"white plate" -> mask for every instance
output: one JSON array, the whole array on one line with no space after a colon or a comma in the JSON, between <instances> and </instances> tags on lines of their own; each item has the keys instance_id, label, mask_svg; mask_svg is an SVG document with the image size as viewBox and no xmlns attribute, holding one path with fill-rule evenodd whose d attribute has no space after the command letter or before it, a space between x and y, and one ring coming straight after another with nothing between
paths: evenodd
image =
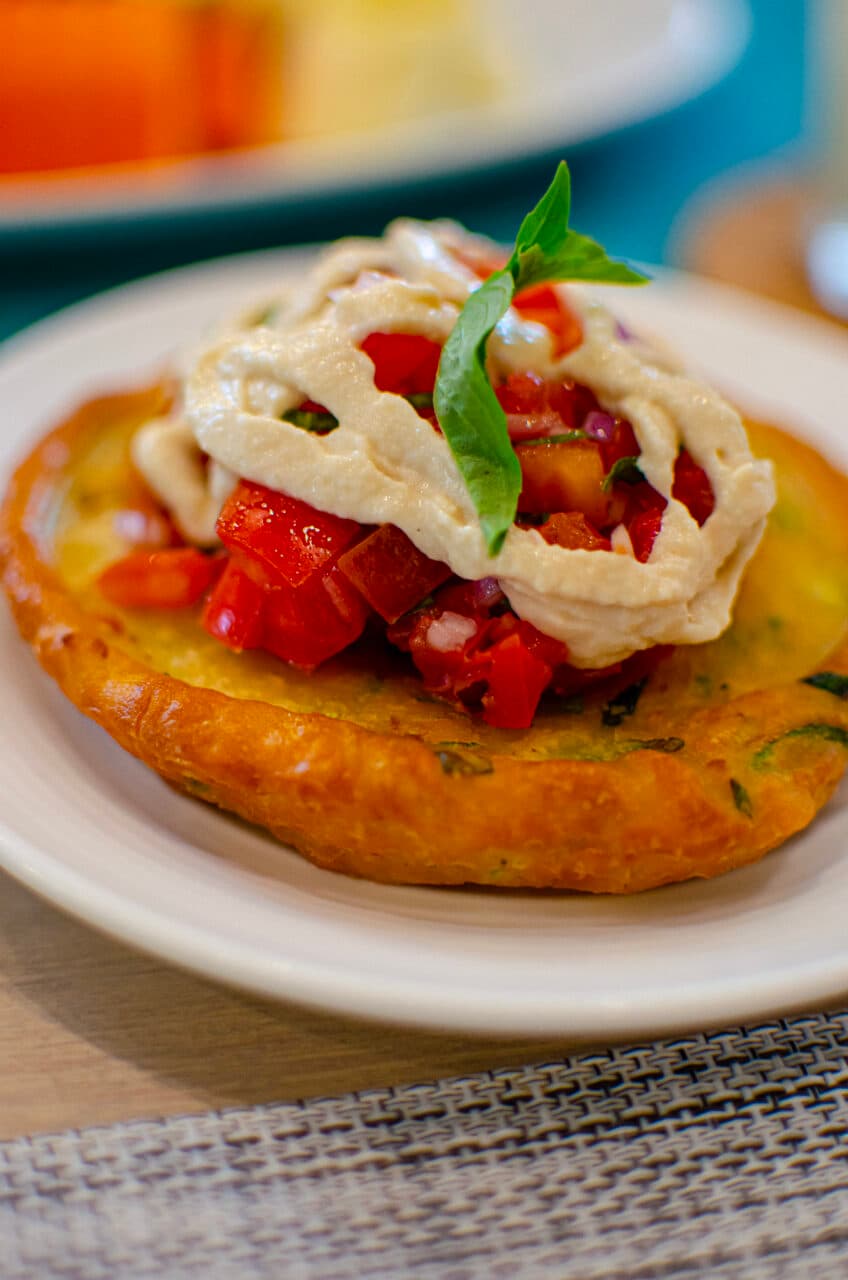
<instances>
[{"instance_id":1,"label":"white plate","mask_svg":"<svg viewBox=\"0 0 848 1280\"><path fill-rule=\"evenodd\" d=\"M488 35L517 69L501 96L486 106L396 123L366 134L267 146L225 157L211 157L176 163L149 174L103 170L96 176L57 176L48 182L5 180L0 186L0 235L14 235L69 228L94 222L187 212L196 214L282 198L292 203L410 181L485 170L556 150L564 151L666 111L706 90L735 64L748 38L751 17L745 0L547 0L476 0Z\"/></svg>"},{"instance_id":2,"label":"white plate","mask_svg":"<svg viewBox=\"0 0 848 1280\"><path fill-rule=\"evenodd\" d=\"M25 652L3 610L0 631L0 864L49 899L120 937L187 967L258 992L379 1018L472 1032L549 1033L612 1038L703 1026L825 1001L848 992L848 847L848 792L843 791L808 832L755 866L708 883L694 883L623 899L485 891L397 888L361 883L317 869L261 834L202 805L179 796L64 702ZM39 431L86 394L142 380L171 349L202 332L209 318L266 288L274 269L291 267L296 253L252 255L154 277L70 309L9 343L0 361L1 467L4 473ZM629 322L672 336L677 346L756 408L777 413L848 469L848 437L844 430L848 340L833 328L712 284L671 275L646 290L615 290L614 303Z\"/></svg>"}]
</instances>

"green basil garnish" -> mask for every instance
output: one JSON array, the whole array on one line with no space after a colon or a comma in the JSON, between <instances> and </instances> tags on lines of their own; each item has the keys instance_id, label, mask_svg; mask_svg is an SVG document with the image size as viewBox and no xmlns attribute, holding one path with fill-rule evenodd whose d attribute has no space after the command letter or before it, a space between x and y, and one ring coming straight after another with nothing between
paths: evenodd
<instances>
[{"instance_id":1,"label":"green basil garnish","mask_svg":"<svg viewBox=\"0 0 848 1280\"><path fill-rule=\"evenodd\" d=\"M647 682L647 676L641 680L627 687L609 701L602 711L602 722L605 726L614 727L620 725L625 718L634 714L639 700Z\"/></svg>"},{"instance_id":2,"label":"green basil garnish","mask_svg":"<svg viewBox=\"0 0 848 1280\"><path fill-rule=\"evenodd\" d=\"M283 420L297 427L310 432L328 432L336 429L339 425L338 419L330 413L321 413L299 409L292 409L282 415Z\"/></svg>"},{"instance_id":3,"label":"green basil garnish","mask_svg":"<svg viewBox=\"0 0 848 1280\"><path fill-rule=\"evenodd\" d=\"M326 433L335 429L339 426L338 419L332 414L294 408L281 415L283 420L301 429L315 433ZM430 392L423 393L412 393L404 397L415 409L433 409L433 397Z\"/></svg>"},{"instance_id":4,"label":"green basil garnish","mask_svg":"<svg viewBox=\"0 0 848 1280\"><path fill-rule=\"evenodd\" d=\"M748 818L752 818L753 814L753 809L749 794L746 788L736 778L730 778L729 783L734 803L738 811Z\"/></svg>"},{"instance_id":5,"label":"green basil garnish","mask_svg":"<svg viewBox=\"0 0 848 1280\"><path fill-rule=\"evenodd\" d=\"M413 407L417 409L433 409L433 397L432 393L426 392L410 393L403 398Z\"/></svg>"},{"instance_id":6,"label":"green basil garnish","mask_svg":"<svg viewBox=\"0 0 848 1280\"><path fill-rule=\"evenodd\" d=\"M469 776L490 774L494 771L494 765L490 758L484 754L466 749L465 744L452 744L444 743L434 748L434 753L444 773L451 775ZM463 748L457 751L454 747Z\"/></svg>"},{"instance_id":7,"label":"green basil garnish","mask_svg":"<svg viewBox=\"0 0 848 1280\"><path fill-rule=\"evenodd\" d=\"M651 750L658 751L668 754L675 753L685 748L685 741L677 736L642 740L631 740L627 745L629 751L644 750Z\"/></svg>"},{"instance_id":8,"label":"green basil garnish","mask_svg":"<svg viewBox=\"0 0 848 1280\"><path fill-rule=\"evenodd\" d=\"M803 679L802 682L816 688L827 692L843 700L848 699L848 676L833 672L823 671Z\"/></svg>"},{"instance_id":9,"label":"green basil garnish","mask_svg":"<svg viewBox=\"0 0 848 1280\"><path fill-rule=\"evenodd\" d=\"M520 441L522 448L537 446L558 444L563 443L568 443L579 440L586 440L589 438L587 432L577 429L563 433L534 438L529 440Z\"/></svg>"},{"instance_id":10,"label":"green basil garnish","mask_svg":"<svg viewBox=\"0 0 848 1280\"><path fill-rule=\"evenodd\" d=\"M775 747L782 742L796 738L809 737L817 737L823 740L834 742L843 747L848 748L848 731L840 726L824 723L809 723L789 730L777 736L768 742L753 755L752 762L753 767L759 769L766 768L770 763Z\"/></svg>"},{"instance_id":11,"label":"green basil garnish","mask_svg":"<svg viewBox=\"0 0 848 1280\"><path fill-rule=\"evenodd\" d=\"M618 459L604 478L602 488L604 492L608 492L614 483L620 482L630 485L636 484L644 480L644 476L639 468L637 456L626 456Z\"/></svg>"},{"instance_id":12,"label":"green basil garnish","mask_svg":"<svg viewBox=\"0 0 848 1280\"><path fill-rule=\"evenodd\" d=\"M469 296L443 349L434 392L434 407L441 427L477 511L489 554L497 555L516 516L521 484L521 469L509 439L505 414L494 393L486 369L486 346L493 329L506 312L516 294L534 284L571 280L627 284L643 284L647 278L624 264L611 260L597 242L570 229L571 186L568 166L561 161L551 185L521 225L507 267L494 273Z\"/></svg>"}]
</instances>

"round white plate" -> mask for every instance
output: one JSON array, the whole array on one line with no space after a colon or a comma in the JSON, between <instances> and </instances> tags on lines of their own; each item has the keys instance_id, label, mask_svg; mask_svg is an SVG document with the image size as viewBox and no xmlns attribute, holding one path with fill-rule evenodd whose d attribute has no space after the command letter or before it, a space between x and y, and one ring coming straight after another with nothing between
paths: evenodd
<instances>
[{"instance_id":1,"label":"round white plate","mask_svg":"<svg viewBox=\"0 0 848 1280\"><path fill-rule=\"evenodd\" d=\"M476 1032L632 1037L726 1022L825 1001L848 992L848 811L844 789L808 832L755 866L714 881L672 887L633 898L384 887L322 872L251 828L176 794L73 709L40 673L0 609L0 864L44 896L114 935L192 969L258 992L377 1018ZM211 318L268 288L269 278L297 262L299 253L283 252L232 259L154 277L72 308L20 335L0 356L0 468L4 474L40 431L88 394L142 381L170 351L201 334ZM712 284L671 274L647 289L606 291L628 323L668 335L683 352L756 409L775 413L848 469L848 434L844 429L848 340L836 329Z\"/></svg>"},{"instance_id":2,"label":"round white plate","mask_svg":"<svg viewBox=\"0 0 848 1280\"><path fill-rule=\"evenodd\" d=\"M56 175L48 181L5 179L0 186L0 236L31 235L101 222L227 209L274 200L299 201L489 169L557 150L564 151L662 113L700 94L732 68L745 46L751 22L746 0L506 0L476 0L482 28L515 70L495 99L481 107L392 122L366 133L267 146L232 154L178 162L148 173L103 169L96 175Z\"/></svg>"}]
</instances>

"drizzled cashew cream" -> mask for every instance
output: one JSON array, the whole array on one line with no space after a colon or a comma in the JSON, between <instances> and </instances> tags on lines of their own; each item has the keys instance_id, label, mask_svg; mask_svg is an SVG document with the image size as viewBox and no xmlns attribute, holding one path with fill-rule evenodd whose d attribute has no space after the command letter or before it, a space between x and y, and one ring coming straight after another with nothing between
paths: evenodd
<instances>
[{"instance_id":1,"label":"drizzled cashew cream","mask_svg":"<svg viewBox=\"0 0 848 1280\"><path fill-rule=\"evenodd\" d=\"M739 414L713 390L685 375L665 355L623 337L612 315L580 288L568 287L568 302L582 320L583 342L565 356L557 356L549 330L509 310L487 346L492 379L530 370L551 381L571 379L589 386L606 412L629 419L641 449L639 465L645 477L668 502L649 561L637 562L624 529L615 530L612 552L565 549L545 542L536 530L512 527L497 558L489 557L475 510L445 439L401 397L375 389L373 364L359 346L371 332L403 332L444 342L478 277L458 258L480 253L482 243L452 224L397 221L377 240L344 240L324 253L302 279L287 285L262 313L260 324L248 322L200 352L186 378L184 404L179 416L146 425L135 439L134 461L192 542L214 542L214 518L238 475L282 491L328 512L367 524L394 523L429 557L445 562L465 580L496 576L516 613L568 645L575 666L602 667L655 644L697 643L713 639L726 628L742 573L758 543L775 496L770 464L753 459ZM702 528L671 493L675 460L682 445L705 470L714 490L715 509ZM312 434L281 419L306 399L323 404L341 425L327 435Z\"/></svg>"}]
</instances>

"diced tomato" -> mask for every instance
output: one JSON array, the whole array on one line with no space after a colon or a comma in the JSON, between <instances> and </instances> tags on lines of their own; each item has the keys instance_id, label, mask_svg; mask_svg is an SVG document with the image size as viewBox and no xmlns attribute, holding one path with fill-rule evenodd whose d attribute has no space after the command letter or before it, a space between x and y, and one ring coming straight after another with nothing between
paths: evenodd
<instances>
[{"instance_id":1,"label":"diced tomato","mask_svg":"<svg viewBox=\"0 0 848 1280\"><path fill-rule=\"evenodd\" d=\"M578 440L562 443L547 443L518 445L515 450L521 464L523 481L518 504L519 511L534 514L574 511L580 511L597 527L603 527L608 520L609 498L602 488L605 472L599 446L593 441Z\"/></svg>"},{"instance_id":2,"label":"diced tomato","mask_svg":"<svg viewBox=\"0 0 848 1280\"><path fill-rule=\"evenodd\" d=\"M610 540L599 533L580 511L555 512L538 530L544 540L550 544L569 549L604 550L611 550Z\"/></svg>"},{"instance_id":3,"label":"diced tomato","mask_svg":"<svg viewBox=\"0 0 848 1280\"><path fill-rule=\"evenodd\" d=\"M222 558L205 555L193 548L183 547L156 551L135 551L110 566L100 575L99 586L105 596L113 603L128 608L182 608L196 603L208 589L223 567Z\"/></svg>"},{"instance_id":4,"label":"diced tomato","mask_svg":"<svg viewBox=\"0 0 848 1280\"><path fill-rule=\"evenodd\" d=\"M694 460L684 448L676 458L672 496L686 506L697 523L701 527L714 510L715 498L709 478L704 470Z\"/></svg>"},{"instance_id":5,"label":"diced tomato","mask_svg":"<svg viewBox=\"0 0 848 1280\"><path fill-rule=\"evenodd\" d=\"M551 383L532 373L517 373L509 375L505 382L494 390L507 418L508 429L511 439L518 441L580 429L588 414L599 409L597 400L589 388L571 382Z\"/></svg>"},{"instance_id":6,"label":"diced tomato","mask_svg":"<svg viewBox=\"0 0 848 1280\"><path fill-rule=\"evenodd\" d=\"M615 681L623 669L624 663L617 663L604 668L590 669L577 668L566 664L559 667L554 673L550 687L557 696L569 698L582 693L608 681L615 687Z\"/></svg>"},{"instance_id":7,"label":"diced tomato","mask_svg":"<svg viewBox=\"0 0 848 1280\"><path fill-rule=\"evenodd\" d=\"M384 524L343 553L338 562L341 571L383 619L391 623L415 606L452 574L449 567L424 555L401 530L391 524Z\"/></svg>"},{"instance_id":8,"label":"diced tomato","mask_svg":"<svg viewBox=\"0 0 848 1280\"><path fill-rule=\"evenodd\" d=\"M541 284L524 290L515 297L512 304L524 319L544 325L554 335L554 354L558 356L567 353L579 345L583 336L580 320L567 304L560 290L549 284Z\"/></svg>"},{"instance_id":9,"label":"diced tomato","mask_svg":"<svg viewBox=\"0 0 848 1280\"><path fill-rule=\"evenodd\" d=\"M559 414L568 429L582 429L589 414L600 411L600 406L592 390L582 384L566 381L567 382L548 384L548 401L551 408Z\"/></svg>"},{"instance_id":10,"label":"diced tomato","mask_svg":"<svg viewBox=\"0 0 848 1280\"><path fill-rule=\"evenodd\" d=\"M217 532L225 546L246 556L261 565L273 583L284 583L294 588L305 582L314 574L329 567L343 550L351 543L361 527L357 522L321 512L306 503L252 482L242 480L226 502L218 519Z\"/></svg>"},{"instance_id":11,"label":"diced tomato","mask_svg":"<svg viewBox=\"0 0 848 1280\"><path fill-rule=\"evenodd\" d=\"M378 390L403 395L425 394L433 391L441 352L441 345L421 335L376 332L369 335L360 346L373 362L375 367L374 381Z\"/></svg>"},{"instance_id":12,"label":"diced tomato","mask_svg":"<svg viewBox=\"0 0 848 1280\"><path fill-rule=\"evenodd\" d=\"M504 383L494 389L502 407L507 414L539 414L549 408L548 385L540 375L531 372L510 374Z\"/></svg>"},{"instance_id":13,"label":"diced tomato","mask_svg":"<svg viewBox=\"0 0 848 1280\"><path fill-rule=\"evenodd\" d=\"M582 341L582 327L579 320L562 296L561 291L550 284L542 283L522 290L514 299L512 304L524 318L544 325L552 331L556 339L555 354L563 354L573 349ZM454 251L456 257L483 281L506 265L507 257L493 252L472 252Z\"/></svg>"},{"instance_id":14,"label":"diced tomato","mask_svg":"<svg viewBox=\"0 0 848 1280\"><path fill-rule=\"evenodd\" d=\"M434 603L439 608L452 610L469 617L480 618L488 618L493 610L498 610L505 606L505 597L496 579L465 580L456 578L440 589L436 594Z\"/></svg>"},{"instance_id":15,"label":"diced tomato","mask_svg":"<svg viewBox=\"0 0 848 1280\"><path fill-rule=\"evenodd\" d=\"M604 696L610 697L653 672L660 662L672 653L674 646L657 646L638 652L621 662L603 668L580 669L569 666L560 666L555 672L551 684L551 690L558 695L567 697L602 686Z\"/></svg>"},{"instance_id":16,"label":"diced tomato","mask_svg":"<svg viewBox=\"0 0 848 1280\"><path fill-rule=\"evenodd\" d=\"M601 452L606 472L612 469L616 462L625 457L638 457L641 451L631 424L624 419L615 419L611 433L607 439L601 442Z\"/></svg>"},{"instance_id":17,"label":"diced tomato","mask_svg":"<svg viewBox=\"0 0 848 1280\"><path fill-rule=\"evenodd\" d=\"M481 712L485 721L499 728L522 729L531 724L541 696L547 688L567 697L599 685L614 692L646 676L672 648L659 646L602 669L578 669L569 665L567 645L542 633L509 610L503 612L503 600L493 601L491 608L479 604L479 583L455 581L438 591L432 604L403 618L386 632L390 642L410 653L427 689L463 708Z\"/></svg>"},{"instance_id":18,"label":"diced tomato","mask_svg":"<svg viewBox=\"0 0 848 1280\"><path fill-rule=\"evenodd\" d=\"M567 661L568 651L564 644L543 634L510 611L489 616L490 608L503 608L503 598L492 595L491 607L481 603L480 583L456 581L439 591L432 605L402 619L386 633L390 642L409 652L428 689L464 707L480 709L488 722L499 727L528 728L539 700L555 669Z\"/></svg>"},{"instance_id":19,"label":"diced tomato","mask_svg":"<svg viewBox=\"0 0 848 1280\"><path fill-rule=\"evenodd\" d=\"M520 634L516 633L502 640L491 649L488 654L487 689L482 698L483 719L494 727L510 729L525 729L530 727L542 694L552 675L552 668L527 646Z\"/></svg>"},{"instance_id":20,"label":"diced tomato","mask_svg":"<svg viewBox=\"0 0 848 1280\"><path fill-rule=\"evenodd\" d=\"M415 665L423 677L426 688L454 701L478 700L485 688L485 662L477 651L486 632L488 617L486 610L475 608L470 590L472 583L457 581L439 591L433 603L404 617L387 629L387 638L392 644L410 654Z\"/></svg>"},{"instance_id":21,"label":"diced tomato","mask_svg":"<svg viewBox=\"0 0 848 1280\"><path fill-rule=\"evenodd\" d=\"M632 683L652 673L658 665L672 654L675 646L671 645L656 645L651 648L639 651L633 654L622 663L622 669L626 679L626 683Z\"/></svg>"},{"instance_id":22,"label":"diced tomato","mask_svg":"<svg viewBox=\"0 0 848 1280\"><path fill-rule=\"evenodd\" d=\"M517 442L565 431L570 429L559 414L549 406L549 387L540 376L530 373L509 375L505 383L495 389L495 393L506 415L508 432L511 440Z\"/></svg>"},{"instance_id":23,"label":"diced tomato","mask_svg":"<svg viewBox=\"0 0 848 1280\"><path fill-rule=\"evenodd\" d=\"M514 632L518 634L525 646L541 660L548 664L553 669L568 661L568 649L565 643L541 632L526 620L518 619L511 611L500 616L496 621L500 632L499 639L505 638Z\"/></svg>"},{"instance_id":24,"label":"diced tomato","mask_svg":"<svg viewBox=\"0 0 848 1280\"><path fill-rule=\"evenodd\" d=\"M202 616L202 623L208 633L232 649L239 651L261 647L263 634L262 621L264 588L245 572L234 560L230 559L207 601Z\"/></svg>"},{"instance_id":25,"label":"diced tomato","mask_svg":"<svg viewBox=\"0 0 848 1280\"><path fill-rule=\"evenodd\" d=\"M279 658L307 670L312 670L347 647L361 635L368 617L368 609L362 598L335 565L324 572L314 574L296 588L283 584L266 588L263 610L263 647Z\"/></svg>"},{"instance_id":26,"label":"diced tomato","mask_svg":"<svg viewBox=\"0 0 848 1280\"><path fill-rule=\"evenodd\" d=\"M655 541L661 527L663 510L656 508L652 508L640 512L634 516L627 526L636 559L644 563L649 559Z\"/></svg>"}]
</instances>

